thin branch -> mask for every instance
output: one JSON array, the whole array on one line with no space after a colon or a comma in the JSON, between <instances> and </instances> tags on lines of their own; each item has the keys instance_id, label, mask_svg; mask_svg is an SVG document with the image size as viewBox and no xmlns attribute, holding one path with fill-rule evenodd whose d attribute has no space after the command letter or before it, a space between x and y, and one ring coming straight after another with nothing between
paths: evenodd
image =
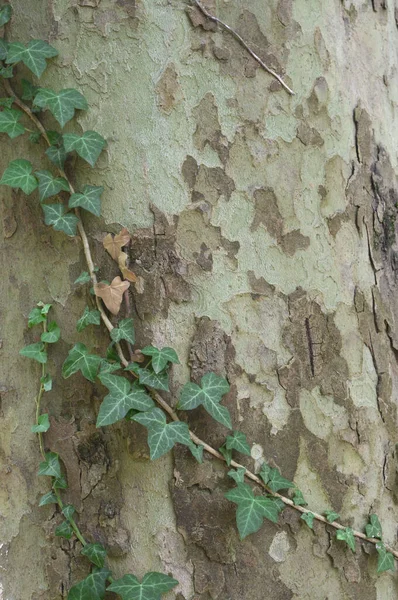
<instances>
[{"instance_id":1,"label":"thin branch","mask_svg":"<svg viewBox=\"0 0 398 600\"><path fill-rule=\"evenodd\" d=\"M202 13L206 17L220 26L230 33L246 50L257 62L262 68L276 79L284 88L290 95L295 95L295 93L283 80L274 70L267 66L257 54L253 51L239 34L232 28L224 22L217 17L213 15L197 0L192 0L197 7Z\"/></svg>"},{"instance_id":2,"label":"thin branch","mask_svg":"<svg viewBox=\"0 0 398 600\"><path fill-rule=\"evenodd\" d=\"M303 514L312 514L316 520L332 527L337 530L345 530L344 526L337 522L329 523L323 515L314 512L301 506L295 505L293 501L289 498L271 490L263 482L257 475L248 470L242 465L233 460L229 464L235 468L244 468L246 477L257 484L272 496L280 499L285 505L290 507ZM43 126L31 110L15 94L8 80L4 80L6 90L8 94L14 98L14 102L24 111L35 124L46 140L48 144L49 142L47 135ZM81 219L78 226L79 233L82 240L86 260L93 283L96 283L96 277L92 258L87 236ZM147 388L153 398L157 403L170 417L174 421L180 421L179 417L169 404L162 398L158 392L150 388ZM205 451L209 454L223 462L227 462L222 454L190 431L190 436L193 442L198 445L202 445ZM100 299L96 297L98 307L103 321L109 332L114 328L106 314ZM357 538L365 542L375 545L380 543L380 539L370 538L360 531L353 530L353 535ZM120 344L116 344L117 351L122 365L126 367L129 363L124 354ZM384 544L387 551L391 553L398 561L398 552L389 546ZM72 185L63 170L60 169L61 174L66 178L72 191L73 189Z\"/></svg>"}]
</instances>

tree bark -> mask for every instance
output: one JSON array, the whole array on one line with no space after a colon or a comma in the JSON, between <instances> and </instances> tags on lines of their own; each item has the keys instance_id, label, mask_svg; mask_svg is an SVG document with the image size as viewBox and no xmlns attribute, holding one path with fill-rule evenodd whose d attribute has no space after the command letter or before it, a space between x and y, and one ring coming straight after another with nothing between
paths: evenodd
<instances>
[{"instance_id":1,"label":"tree bark","mask_svg":"<svg viewBox=\"0 0 398 600\"><path fill-rule=\"evenodd\" d=\"M204 7L237 31L253 51L296 92L293 97L253 59L240 43L184 0L11 0L14 13L9 36L15 40L46 39L60 51L40 82L49 88L77 87L91 104L66 130L96 129L109 143L93 171L74 158L67 163L78 184L104 185L102 218L84 217L101 280L118 275L101 242L105 235L125 227L133 234L129 261L139 280L130 290L130 312L135 321L138 349L148 344L175 347L182 363L172 368L170 403L175 406L181 385L210 371L227 377L232 389L225 400L236 428L244 432L253 446L254 469L265 459L298 485L313 511L336 510L344 524L363 530L370 512L379 514L386 543L397 548L397 442L398 330L396 215L398 208L397 169L398 46L397 9L393 0L252 0L248 3L225 0L203 0ZM107 546L114 575L163 571L181 582L169 598L196 600L385 600L396 597L398 586L395 573L376 574L377 557L373 546L358 544L355 554L335 538L334 530L316 522L312 532L293 509L285 509L278 526L266 521L262 529L242 542L236 531L234 506L223 497L231 485L224 465L207 456L201 466L182 448L152 464L143 427L128 422L97 430L94 422L106 388L77 376L63 381L60 368L71 345L78 341L103 354L109 339L97 326L78 334L74 325L92 296L73 282L85 268L81 243L45 226L38 198L1 187L2 249L0 423L0 600L49 600L65 598L70 587L89 572L89 564L80 555L80 544L53 537L60 518L53 506L37 507L39 497L49 489L45 478L36 476L40 456L35 436L30 433L39 368L17 354L21 347L36 340L26 317L37 301L52 302L63 340L49 358L55 386L45 399L52 426L45 438L46 447L60 453L70 485L64 497L76 507L84 535ZM19 138L13 142L1 136L1 173L12 158L29 158L37 169L45 168L42 149ZM192 430L218 449L227 433L199 408L187 415ZM55 123L46 112L46 128L55 129ZM18 66L20 76L30 78L27 70Z\"/></svg>"}]
</instances>

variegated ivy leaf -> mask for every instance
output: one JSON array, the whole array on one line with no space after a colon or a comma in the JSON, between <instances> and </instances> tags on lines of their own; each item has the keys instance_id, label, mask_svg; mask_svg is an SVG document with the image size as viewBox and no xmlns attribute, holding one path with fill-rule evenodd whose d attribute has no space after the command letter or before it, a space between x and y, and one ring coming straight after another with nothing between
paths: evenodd
<instances>
[{"instance_id":1,"label":"variegated ivy leaf","mask_svg":"<svg viewBox=\"0 0 398 600\"><path fill-rule=\"evenodd\" d=\"M41 462L39 466L38 475L45 476L55 477L57 479L61 479L61 469L58 454L53 452L49 452L45 454L45 461Z\"/></svg>"},{"instance_id":2,"label":"variegated ivy leaf","mask_svg":"<svg viewBox=\"0 0 398 600\"><path fill-rule=\"evenodd\" d=\"M83 331L87 326L92 325L100 325L101 319L100 312L97 310L91 310L86 306L83 314L77 322L76 328L78 332Z\"/></svg>"},{"instance_id":3,"label":"variegated ivy leaf","mask_svg":"<svg viewBox=\"0 0 398 600\"><path fill-rule=\"evenodd\" d=\"M328 510L324 512L324 513L328 522L331 523L335 522L340 516L339 514L331 510Z\"/></svg>"},{"instance_id":4,"label":"variegated ivy leaf","mask_svg":"<svg viewBox=\"0 0 398 600\"><path fill-rule=\"evenodd\" d=\"M3 175L0 181L0 184L9 186L13 188L18 188L28 195L32 193L37 188L38 184L37 180L32 174L33 167L31 163L24 159L18 159L10 162Z\"/></svg>"},{"instance_id":5,"label":"variegated ivy leaf","mask_svg":"<svg viewBox=\"0 0 398 600\"><path fill-rule=\"evenodd\" d=\"M61 191L69 191L69 185L67 181L62 177L54 177L50 171L46 170L35 171L35 174L39 181L39 195L40 201L57 194Z\"/></svg>"},{"instance_id":6,"label":"variegated ivy leaf","mask_svg":"<svg viewBox=\"0 0 398 600\"><path fill-rule=\"evenodd\" d=\"M99 427L112 424L124 418L130 409L135 409L141 411L148 411L154 407L154 402L142 387L136 382L132 385L125 377L109 374L111 373L103 373L98 376L102 384L107 387L110 393L104 399L100 408L97 420L97 427Z\"/></svg>"},{"instance_id":7,"label":"variegated ivy leaf","mask_svg":"<svg viewBox=\"0 0 398 600\"><path fill-rule=\"evenodd\" d=\"M48 148L45 152L50 161L59 168L63 169L67 154L63 144L58 145L53 145Z\"/></svg>"},{"instance_id":8,"label":"variegated ivy leaf","mask_svg":"<svg viewBox=\"0 0 398 600\"><path fill-rule=\"evenodd\" d=\"M231 421L228 409L220 404L223 395L229 392L229 384L224 378L220 377L213 373L208 373L201 378L201 387L194 383L190 382L183 387L180 399L177 408L181 410L190 410L202 405L213 418L227 427L227 428L232 429Z\"/></svg>"},{"instance_id":9,"label":"variegated ivy leaf","mask_svg":"<svg viewBox=\"0 0 398 600\"><path fill-rule=\"evenodd\" d=\"M61 231L70 236L75 236L76 232L77 224L79 220L74 214L66 212L64 205L59 203L59 204L42 205L44 213L46 226L51 224L56 231Z\"/></svg>"},{"instance_id":10,"label":"variegated ivy leaf","mask_svg":"<svg viewBox=\"0 0 398 600\"><path fill-rule=\"evenodd\" d=\"M60 537L67 539L71 539L73 535L73 530L69 522L65 521L55 528L55 536Z\"/></svg>"},{"instance_id":11,"label":"variegated ivy leaf","mask_svg":"<svg viewBox=\"0 0 398 600\"><path fill-rule=\"evenodd\" d=\"M0 9L0 27L2 27L7 23L10 21L12 14L12 9L11 5L7 3L3 5Z\"/></svg>"},{"instance_id":12,"label":"variegated ivy leaf","mask_svg":"<svg viewBox=\"0 0 398 600\"><path fill-rule=\"evenodd\" d=\"M228 476L232 478L236 483L244 483L244 481L246 469L242 467L238 467L240 468L231 470L228 472Z\"/></svg>"},{"instance_id":13,"label":"variegated ivy leaf","mask_svg":"<svg viewBox=\"0 0 398 600\"><path fill-rule=\"evenodd\" d=\"M259 530L263 523L263 519L266 518L275 523L278 521L278 517L281 510L280 504L276 502L274 498L262 496L255 496L250 486L244 483L238 483L236 488L234 488L225 494L225 497L238 505L236 516L237 525L241 540L244 539L246 536Z\"/></svg>"},{"instance_id":14,"label":"variegated ivy leaf","mask_svg":"<svg viewBox=\"0 0 398 600\"><path fill-rule=\"evenodd\" d=\"M166 372L156 373L150 369L138 367L137 365L134 370L138 374L139 378L139 382L143 385L156 389L164 391L169 391L168 373Z\"/></svg>"},{"instance_id":15,"label":"variegated ivy leaf","mask_svg":"<svg viewBox=\"0 0 398 600\"><path fill-rule=\"evenodd\" d=\"M348 527L346 527L346 528L342 530L338 530L336 533L336 537L338 540L345 541L349 547L354 553L355 551L355 539L354 534L352 528Z\"/></svg>"},{"instance_id":16,"label":"variegated ivy leaf","mask_svg":"<svg viewBox=\"0 0 398 600\"><path fill-rule=\"evenodd\" d=\"M176 442L183 444L189 447L192 444L187 424L182 422L174 422L167 424L164 412L159 408L153 408L152 410L134 415L131 419L148 428L148 443L150 450L150 456L153 461L171 450Z\"/></svg>"},{"instance_id":17,"label":"variegated ivy leaf","mask_svg":"<svg viewBox=\"0 0 398 600\"><path fill-rule=\"evenodd\" d=\"M71 88L63 89L58 92L56 92L48 88L40 88L34 98L34 104L42 108L48 108L60 125L63 128L67 122L73 118L75 113L75 109L87 110L88 106L87 102L83 95L75 89Z\"/></svg>"},{"instance_id":18,"label":"variegated ivy leaf","mask_svg":"<svg viewBox=\"0 0 398 600\"><path fill-rule=\"evenodd\" d=\"M159 373L166 367L168 363L172 363L179 364L179 360L174 348L166 347L159 349L153 346L147 346L141 350L142 354L152 357L151 365L155 373Z\"/></svg>"},{"instance_id":19,"label":"variegated ivy leaf","mask_svg":"<svg viewBox=\"0 0 398 600\"><path fill-rule=\"evenodd\" d=\"M87 131L81 136L74 134L64 134L63 137L64 145L66 152L70 152L74 150L93 167L106 143L105 139L101 135L94 131Z\"/></svg>"},{"instance_id":20,"label":"variegated ivy leaf","mask_svg":"<svg viewBox=\"0 0 398 600\"><path fill-rule=\"evenodd\" d=\"M65 379L69 377L80 370L84 377L90 381L94 382L101 362L102 361L101 356L90 354L86 346L81 343L76 343L69 352L68 356L63 365L62 370L62 374Z\"/></svg>"},{"instance_id":21,"label":"variegated ivy leaf","mask_svg":"<svg viewBox=\"0 0 398 600\"><path fill-rule=\"evenodd\" d=\"M94 572L89 575L83 580L70 589L68 595L67 600L103 600L105 596L105 589L106 581L110 574L110 571L106 569L102 569Z\"/></svg>"},{"instance_id":22,"label":"variegated ivy leaf","mask_svg":"<svg viewBox=\"0 0 398 600\"><path fill-rule=\"evenodd\" d=\"M101 212L101 195L103 192L104 188L99 186L85 185L81 193L75 193L70 196L69 201L69 208L75 208L79 207L84 209L90 212L96 216L100 216Z\"/></svg>"},{"instance_id":23,"label":"variegated ivy leaf","mask_svg":"<svg viewBox=\"0 0 398 600\"><path fill-rule=\"evenodd\" d=\"M234 431L232 435L226 437L226 449L230 450L234 449L245 455L251 456L251 450L244 433L238 431Z\"/></svg>"},{"instance_id":24,"label":"variegated ivy leaf","mask_svg":"<svg viewBox=\"0 0 398 600\"><path fill-rule=\"evenodd\" d=\"M46 59L54 57L58 55L58 51L46 42L42 40L32 40L26 46L20 42L9 43L6 63L11 65L16 64L22 61L37 77L40 77L46 68Z\"/></svg>"},{"instance_id":25,"label":"variegated ivy leaf","mask_svg":"<svg viewBox=\"0 0 398 600\"><path fill-rule=\"evenodd\" d=\"M56 504L58 502L57 499L56 495L52 492L49 492L42 496L39 502L39 507L54 503Z\"/></svg>"},{"instance_id":26,"label":"variegated ivy leaf","mask_svg":"<svg viewBox=\"0 0 398 600\"><path fill-rule=\"evenodd\" d=\"M128 318L121 320L118 324L118 326L113 329L110 334L112 340L117 343L122 340L126 340L131 344L135 344L135 334L133 320L132 318Z\"/></svg>"},{"instance_id":27,"label":"variegated ivy leaf","mask_svg":"<svg viewBox=\"0 0 398 600\"><path fill-rule=\"evenodd\" d=\"M49 324L46 331L41 334L41 341L47 343L56 343L60 338L60 333L61 335L60 329L56 322L52 320Z\"/></svg>"},{"instance_id":28,"label":"variegated ivy leaf","mask_svg":"<svg viewBox=\"0 0 398 600\"><path fill-rule=\"evenodd\" d=\"M145 575L140 583L138 579L133 575L128 574L113 582L107 589L121 596L122 600L160 600L161 596L169 591L177 585L178 581L168 576L155 572L150 572Z\"/></svg>"},{"instance_id":29,"label":"variegated ivy leaf","mask_svg":"<svg viewBox=\"0 0 398 600\"><path fill-rule=\"evenodd\" d=\"M294 488L295 484L283 477L278 469L269 467L266 463L263 463L259 474L262 479L267 486L274 492L284 489Z\"/></svg>"},{"instance_id":30,"label":"variegated ivy leaf","mask_svg":"<svg viewBox=\"0 0 398 600\"><path fill-rule=\"evenodd\" d=\"M19 351L20 356L21 355L32 359L44 365L47 361L47 352L46 354L44 343L40 342L38 343L30 344Z\"/></svg>"},{"instance_id":31,"label":"variegated ivy leaf","mask_svg":"<svg viewBox=\"0 0 398 600\"><path fill-rule=\"evenodd\" d=\"M386 550L385 546L381 542L376 544L376 549L378 553L377 573L381 573L385 571L390 570L395 571L395 562L394 555Z\"/></svg>"},{"instance_id":32,"label":"variegated ivy leaf","mask_svg":"<svg viewBox=\"0 0 398 600\"><path fill-rule=\"evenodd\" d=\"M81 550L81 554L85 556L95 565L100 568L103 568L106 556L106 551L102 544L96 543L92 543L88 544Z\"/></svg>"},{"instance_id":33,"label":"variegated ivy leaf","mask_svg":"<svg viewBox=\"0 0 398 600\"><path fill-rule=\"evenodd\" d=\"M375 514L371 514L369 519L370 523L366 525L366 533L367 537L373 538L377 538L381 539L382 537L382 530L380 522L377 515Z\"/></svg>"},{"instance_id":34,"label":"variegated ivy leaf","mask_svg":"<svg viewBox=\"0 0 398 600\"><path fill-rule=\"evenodd\" d=\"M315 516L312 512L307 512L309 513L303 513L300 518L304 521L306 522L307 526L311 529L313 529L313 523Z\"/></svg>"},{"instance_id":35,"label":"variegated ivy leaf","mask_svg":"<svg viewBox=\"0 0 398 600\"><path fill-rule=\"evenodd\" d=\"M0 113L0 133L7 133L12 140L25 132L25 128L19 121L24 114L20 111L15 109L9 108L4 108Z\"/></svg>"},{"instance_id":36,"label":"variegated ivy leaf","mask_svg":"<svg viewBox=\"0 0 398 600\"><path fill-rule=\"evenodd\" d=\"M299 489L295 488L293 498L293 503L297 506L305 506L309 503L306 502L302 492Z\"/></svg>"},{"instance_id":37,"label":"variegated ivy leaf","mask_svg":"<svg viewBox=\"0 0 398 600\"><path fill-rule=\"evenodd\" d=\"M32 433L42 433L46 432L50 428L49 415L46 413L39 415L38 421L36 425L31 426L31 429Z\"/></svg>"}]
</instances>

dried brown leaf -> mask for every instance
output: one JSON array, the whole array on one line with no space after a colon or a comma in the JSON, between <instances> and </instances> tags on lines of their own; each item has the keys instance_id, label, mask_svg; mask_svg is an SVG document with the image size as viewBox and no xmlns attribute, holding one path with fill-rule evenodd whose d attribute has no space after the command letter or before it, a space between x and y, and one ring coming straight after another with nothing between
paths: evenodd
<instances>
[{"instance_id":1,"label":"dried brown leaf","mask_svg":"<svg viewBox=\"0 0 398 600\"><path fill-rule=\"evenodd\" d=\"M130 271L127 267L127 254L123 252L122 251L119 255L118 260L119 268L122 273L123 277L129 281L134 283L137 279L137 277L134 272Z\"/></svg>"},{"instance_id":2,"label":"dried brown leaf","mask_svg":"<svg viewBox=\"0 0 398 600\"><path fill-rule=\"evenodd\" d=\"M103 241L103 246L116 262L118 258L121 253L121 248L127 245L131 239L129 234L126 228L123 228L117 235L113 236L111 234L107 234Z\"/></svg>"},{"instance_id":3,"label":"dried brown leaf","mask_svg":"<svg viewBox=\"0 0 398 600\"><path fill-rule=\"evenodd\" d=\"M129 288L130 284L128 281L122 281L118 275L112 281L110 285L103 283L98 283L94 285L94 291L96 295L101 298L106 306L113 315L117 315L120 309L124 292Z\"/></svg>"}]
</instances>

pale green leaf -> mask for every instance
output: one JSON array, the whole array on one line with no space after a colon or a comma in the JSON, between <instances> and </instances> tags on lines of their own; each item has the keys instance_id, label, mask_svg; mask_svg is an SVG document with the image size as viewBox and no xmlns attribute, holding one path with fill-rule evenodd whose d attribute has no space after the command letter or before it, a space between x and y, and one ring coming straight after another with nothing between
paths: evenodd
<instances>
[{"instance_id":1,"label":"pale green leaf","mask_svg":"<svg viewBox=\"0 0 398 600\"><path fill-rule=\"evenodd\" d=\"M42 108L48 108L61 126L63 128L67 122L73 118L75 113L75 109L87 110L88 106L87 101L81 93L72 88L63 89L58 92L56 92L48 88L40 88L37 93L34 99L34 104Z\"/></svg>"},{"instance_id":2,"label":"pale green leaf","mask_svg":"<svg viewBox=\"0 0 398 600\"><path fill-rule=\"evenodd\" d=\"M228 472L228 476L232 478L236 483L244 483L246 469L242 467L238 467L240 468L231 470Z\"/></svg>"},{"instance_id":3,"label":"pale green leaf","mask_svg":"<svg viewBox=\"0 0 398 600\"><path fill-rule=\"evenodd\" d=\"M0 27L4 27L3 26L10 21L12 14L12 8L10 4L4 4L0 9Z\"/></svg>"},{"instance_id":4,"label":"pale green leaf","mask_svg":"<svg viewBox=\"0 0 398 600\"><path fill-rule=\"evenodd\" d=\"M58 503L57 498L55 494L51 491L42 496L39 502L39 507L46 505L55 503L56 504Z\"/></svg>"},{"instance_id":5,"label":"pale green leaf","mask_svg":"<svg viewBox=\"0 0 398 600\"><path fill-rule=\"evenodd\" d=\"M190 382L183 387L180 399L177 408L181 410L190 410L202 405L213 418L228 428L232 429L231 421L228 409L220 404L223 395L229 392L229 384L224 378L220 377L213 373L208 373L201 378L201 387L194 383Z\"/></svg>"},{"instance_id":6,"label":"pale green leaf","mask_svg":"<svg viewBox=\"0 0 398 600\"><path fill-rule=\"evenodd\" d=\"M50 161L59 168L63 169L67 154L63 144L59 145L53 145L48 148L45 152Z\"/></svg>"},{"instance_id":7,"label":"pale green leaf","mask_svg":"<svg viewBox=\"0 0 398 600\"><path fill-rule=\"evenodd\" d=\"M105 596L105 589L106 581L110 573L107 569L103 569L100 571L94 572L89 575L82 581L77 584L70 589L66 600L103 600Z\"/></svg>"},{"instance_id":8,"label":"pale green leaf","mask_svg":"<svg viewBox=\"0 0 398 600\"><path fill-rule=\"evenodd\" d=\"M76 328L78 332L83 331L87 326L92 325L100 325L101 319L100 312L97 310L91 310L86 306L83 314L77 322Z\"/></svg>"},{"instance_id":9,"label":"pale green leaf","mask_svg":"<svg viewBox=\"0 0 398 600\"><path fill-rule=\"evenodd\" d=\"M345 541L349 547L354 553L355 551L355 537L352 528L348 527L347 527L343 530L337 530L336 535L337 540Z\"/></svg>"},{"instance_id":10,"label":"pale green leaf","mask_svg":"<svg viewBox=\"0 0 398 600\"><path fill-rule=\"evenodd\" d=\"M100 568L104 566L106 555L106 550L101 544L97 543L92 543L88 544L82 549L81 554L85 556L95 565Z\"/></svg>"},{"instance_id":11,"label":"pale green leaf","mask_svg":"<svg viewBox=\"0 0 398 600\"><path fill-rule=\"evenodd\" d=\"M251 456L251 450L244 433L238 431L234 431L232 435L226 437L226 449L230 450L234 449L245 455Z\"/></svg>"},{"instance_id":12,"label":"pale green leaf","mask_svg":"<svg viewBox=\"0 0 398 600\"><path fill-rule=\"evenodd\" d=\"M113 341L117 343L122 340L126 340L131 344L135 344L135 334L133 322L133 318L127 318L122 320L118 323L118 327L116 327L112 330L110 334Z\"/></svg>"},{"instance_id":13,"label":"pale green leaf","mask_svg":"<svg viewBox=\"0 0 398 600\"><path fill-rule=\"evenodd\" d=\"M219 452L221 453L225 460L227 465L230 466L232 459L232 449L227 449L226 445L225 444L219 448Z\"/></svg>"},{"instance_id":14,"label":"pale green leaf","mask_svg":"<svg viewBox=\"0 0 398 600\"><path fill-rule=\"evenodd\" d=\"M328 510L324 512L324 513L328 522L331 523L335 522L340 516L339 514L331 510Z\"/></svg>"},{"instance_id":15,"label":"pale green leaf","mask_svg":"<svg viewBox=\"0 0 398 600\"><path fill-rule=\"evenodd\" d=\"M19 354L37 361L42 364L45 364L47 361L47 355L44 344L41 342L38 343L30 344L19 351Z\"/></svg>"},{"instance_id":16,"label":"pale green leaf","mask_svg":"<svg viewBox=\"0 0 398 600\"><path fill-rule=\"evenodd\" d=\"M377 543L376 548L378 555L377 573L381 573L390 570L395 571L395 562L394 555L386 550L385 546L381 543Z\"/></svg>"},{"instance_id":17,"label":"pale green leaf","mask_svg":"<svg viewBox=\"0 0 398 600\"><path fill-rule=\"evenodd\" d=\"M32 193L37 188L38 184L37 180L32 174L33 167L31 163L24 159L18 159L10 162L3 175L0 181L0 184L9 186L13 188L18 188L28 195Z\"/></svg>"},{"instance_id":18,"label":"pale green leaf","mask_svg":"<svg viewBox=\"0 0 398 600\"><path fill-rule=\"evenodd\" d=\"M61 335L60 329L56 322L52 320L49 324L46 331L41 334L41 341L47 343L56 343L60 338L60 333Z\"/></svg>"},{"instance_id":19,"label":"pale green leaf","mask_svg":"<svg viewBox=\"0 0 398 600\"><path fill-rule=\"evenodd\" d=\"M303 494L300 490L296 488L294 491L293 499L293 503L297 506L305 506L308 504L305 500Z\"/></svg>"},{"instance_id":20,"label":"pale green leaf","mask_svg":"<svg viewBox=\"0 0 398 600\"><path fill-rule=\"evenodd\" d=\"M64 134L63 139L66 152L70 152L74 150L85 160L92 166L94 166L102 150L106 146L106 141L101 135L94 131L87 131L81 136L74 134Z\"/></svg>"},{"instance_id":21,"label":"pale green leaf","mask_svg":"<svg viewBox=\"0 0 398 600\"><path fill-rule=\"evenodd\" d=\"M159 373L166 367L168 363L173 363L178 364L179 360L174 348L166 347L159 349L153 346L147 346L141 350L142 354L152 357L152 367L155 373Z\"/></svg>"},{"instance_id":22,"label":"pale green leaf","mask_svg":"<svg viewBox=\"0 0 398 600\"><path fill-rule=\"evenodd\" d=\"M36 425L31 426L31 431L34 433L42 433L46 432L50 428L49 415L46 413L39 415L38 421Z\"/></svg>"},{"instance_id":23,"label":"pale green leaf","mask_svg":"<svg viewBox=\"0 0 398 600\"><path fill-rule=\"evenodd\" d=\"M73 530L69 522L67 521L63 521L60 525L56 527L55 532L55 536L60 537L67 539L70 539L73 535Z\"/></svg>"},{"instance_id":24,"label":"pale green leaf","mask_svg":"<svg viewBox=\"0 0 398 600\"><path fill-rule=\"evenodd\" d=\"M85 185L81 193L75 193L70 196L69 201L69 208L74 208L79 207L84 209L96 216L100 216L101 212L101 195L104 189L103 187L89 185Z\"/></svg>"},{"instance_id":25,"label":"pale green leaf","mask_svg":"<svg viewBox=\"0 0 398 600\"><path fill-rule=\"evenodd\" d=\"M42 308L36 307L29 313L28 320L28 326L29 328L33 326L41 323L46 321L46 315L42 313Z\"/></svg>"},{"instance_id":26,"label":"pale green leaf","mask_svg":"<svg viewBox=\"0 0 398 600\"><path fill-rule=\"evenodd\" d=\"M307 512L309 513L304 513L301 515L301 519L306 522L307 526L311 529L313 529L313 523L315 516L312 512Z\"/></svg>"},{"instance_id":27,"label":"pale green leaf","mask_svg":"<svg viewBox=\"0 0 398 600\"><path fill-rule=\"evenodd\" d=\"M80 276L76 279L74 283L77 284L82 284L89 283L91 282L91 278L89 273L87 272L82 272Z\"/></svg>"},{"instance_id":28,"label":"pale green leaf","mask_svg":"<svg viewBox=\"0 0 398 600\"><path fill-rule=\"evenodd\" d=\"M101 362L102 360L100 356L90 354L86 346L81 343L76 343L69 352L68 356L63 365L62 370L62 374L65 379L69 377L80 370L84 377L90 381L94 382Z\"/></svg>"},{"instance_id":29,"label":"pale green leaf","mask_svg":"<svg viewBox=\"0 0 398 600\"><path fill-rule=\"evenodd\" d=\"M191 444L188 446L192 454L199 464L203 463L203 453L204 449L203 445L197 445L191 441Z\"/></svg>"},{"instance_id":30,"label":"pale green leaf","mask_svg":"<svg viewBox=\"0 0 398 600\"><path fill-rule=\"evenodd\" d=\"M113 582L107 589L121 596L122 600L160 600L161 596L175 587L178 583L178 581L168 576L155 572L150 572L145 575L141 583L134 575L125 575L121 578Z\"/></svg>"},{"instance_id":31,"label":"pale green leaf","mask_svg":"<svg viewBox=\"0 0 398 600\"><path fill-rule=\"evenodd\" d=\"M164 391L169 391L168 373L166 372L156 373L150 369L143 368L136 366L136 373L138 374L140 383L143 385L156 389Z\"/></svg>"},{"instance_id":32,"label":"pale green leaf","mask_svg":"<svg viewBox=\"0 0 398 600\"><path fill-rule=\"evenodd\" d=\"M266 484L274 493L282 489L287 489L295 487L294 483L288 480L281 475L279 470L275 468L271 468L269 472L269 476L268 481ZM261 476L261 471L260 474Z\"/></svg>"},{"instance_id":33,"label":"pale green leaf","mask_svg":"<svg viewBox=\"0 0 398 600\"><path fill-rule=\"evenodd\" d=\"M62 513L65 517L66 519L70 520L73 516L75 512L75 508L71 505L69 504L64 506L62 510Z\"/></svg>"},{"instance_id":34,"label":"pale green leaf","mask_svg":"<svg viewBox=\"0 0 398 600\"><path fill-rule=\"evenodd\" d=\"M47 476L54 477L60 480L61 476L61 469L58 454L53 452L49 452L45 454L45 461L41 462L39 466L38 475L43 476Z\"/></svg>"},{"instance_id":35,"label":"pale green leaf","mask_svg":"<svg viewBox=\"0 0 398 600\"><path fill-rule=\"evenodd\" d=\"M243 540L246 536L259 530L263 523L264 517L276 524L280 512L280 508L273 498L261 496L255 496L252 491L249 485L242 483L238 483L236 488L234 488L225 494L225 497L238 505L236 516L238 530L241 538Z\"/></svg>"},{"instance_id":36,"label":"pale green leaf","mask_svg":"<svg viewBox=\"0 0 398 600\"><path fill-rule=\"evenodd\" d=\"M9 108L4 108L0 113L0 133L7 133L12 140L25 132L25 128L19 121L23 114L21 111L15 109Z\"/></svg>"},{"instance_id":37,"label":"pale green leaf","mask_svg":"<svg viewBox=\"0 0 398 600\"><path fill-rule=\"evenodd\" d=\"M46 170L35 171L35 174L39 181L39 195L40 201L57 194L61 191L69 191L69 185L67 181L62 177L54 177L50 171Z\"/></svg>"},{"instance_id":38,"label":"pale green leaf","mask_svg":"<svg viewBox=\"0 0 398 600\"><path fill-rule=\"evenodd\" d=\"M370 523L366 525L366 533L367 537L372 538L377 538L381 539L382 537L382 530L380 522L377 515L375 514L371 514L370 517Z\"/></svg>"},{"instance_id":39,"label":"pale green leaf","mask_svg":"<svg viewBox=\"0 0 398 600\"><path fill-rule=\"evenodd\" d=\"M110 393L104 399L100 408L97 420L97 427L99 427L112 424L124 418L130 409L135 409L141 411L147 411L154 407L153 401L143 388L136 382L132 385L125 377L114 375L107 373L102 373L99 377L102 384L107 387Z\"/></svg>"},{"instance_id":40,"label":"pale green leaf","mask_svg":"<svg viewBox=\"0 0 398 600\"><path fill-rule=\"evenodd\" d=\"M186 423L180 422L174 422L167 424L164 412L159 408L153 408L152 410L134 415L131 419L148 428L148 443L150 450L151 459L154 460L171 450L176 442L181 443L190 447L192 443L190 438L189 429Z\"/></svg>"},{"instance_id":41,"label":"pale green leaf","mask_svg":"<svg viewBox=\"0 0 398 600\"><path fill-rule=\"evenodd\" d=\"M58 51L43 40L32 40L26 46L20 42L9 43L6 64L16 64L21 61L38 77L40 77L46 68L46 59L57 56L58 55Z\"/></svg>"},{"instance_id":42,"label":"pale green leaf","mask_svg":"<svg viewBox=\"0 0 398 600\"><path fill-rule=\"evenodd\" d=\"M44 375L46 376L41 377L40 381L43 386L45 392L51 391L52 387L52 379L50 375L48 374Z\"/></svg>"},{"instance_id":43,"label":"pale green leaf","mask_svg":"<svg viewBox=\"0 0 398 600\"><path fill-rule=\"evenodd\" d=\"M66 212L63 204L52 204L48 205L42 205L46 225L53 225L54 230L63 232L70 236L75 236L76 232L77 224L79 220L74 214Z\"/></svg>"}]
</instances>

